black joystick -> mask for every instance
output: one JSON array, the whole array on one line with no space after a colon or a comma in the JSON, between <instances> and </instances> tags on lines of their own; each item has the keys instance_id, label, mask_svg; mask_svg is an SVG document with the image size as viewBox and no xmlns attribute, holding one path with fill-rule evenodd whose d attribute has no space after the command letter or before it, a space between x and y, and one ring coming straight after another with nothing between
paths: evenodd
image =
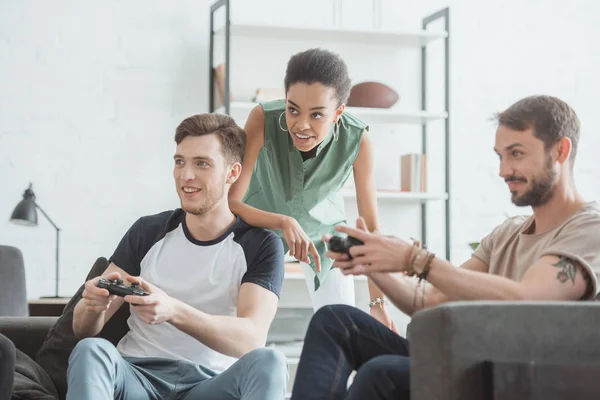
<instances>
[{"instance_id":1,"label":"black joystick","mask_svg":"<svg viewBox=\"0 0 600 400\"><path fill-rule=\"evenodd\" d=\"M100 278L97 285L100 289L101 288L107 289L109 293L123 297L129 295L146 296L150 294L137 284L137 282L133 282L130 286L124 284L123 280L119 279L111 280L104 278Z\"/></svg>"},{"instance_id":2,"label":"black joystick","mask_svg":"<svg viewBox=\"0 0 600 400\"><path fill-rule=\"evenodd\" d=\"M360 240L350 236L344 238L337 236L332 236L328 243L328 247L330 251L346 254L351 260L353 258L350 253L350 248L353 246L365 244Z\"/></svg>"}]
</instances>

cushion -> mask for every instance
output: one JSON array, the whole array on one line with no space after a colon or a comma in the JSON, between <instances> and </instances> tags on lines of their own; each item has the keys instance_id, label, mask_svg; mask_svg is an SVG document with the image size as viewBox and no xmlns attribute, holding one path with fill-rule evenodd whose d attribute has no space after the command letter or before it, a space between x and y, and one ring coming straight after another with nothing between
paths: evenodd
<instances>
[{"instance_id":1,"label":"cushion","mask_svg":"<svg viewBox=\"0 0 600 400\"><path fill-rule=\"evenodd\" d=\"M16 350L14 345L11 340L0 333L0 398L4 399L9 398L12 391L13 381L13 376L12 372L14 371L15 357Z\"/></svg>"},{"instance_id":2,"label":"cushion","mask_svg":"<svg viewBox=\"0 0 600 400\"><path fill-rule=\"evenodd\" d=\"M24 353L17 349L16 355L12 399L58 400L59 396L51 378L47 372L37 363Z\"/></svg>"},{"instance_id":3,"label":"cushion","mask_svg":"<svg viewBox=\"0 0 600 400\"><path fill-rule=\"evenodd\" d=\"M37 353L35 359L47 372L52 380L61 398L66 397L67 385L66 373L70 354L79 340L75 335L72 328L74 308L82 297L84 286L82 285L65 307L61 316L50 329L41 347ZM121 307L104 327L98 336L106 339L115 344L128 332L127 320L129 316L129 307ZM87 277L86 281L102 274L108 266L108 260L102 257L97 259Z\"/></svg>"},{"instance_id":4,"label":"cushion","mask_svg":"<svg viewBox=\"0 0 600 400\"><path fill-rule=\"evenodd\" d=\"M28 308L26 290L26 281L24 263L22 254L20 250L14 247L0 245L0 316L28 316Z\"/></svg>"}]
</instances>

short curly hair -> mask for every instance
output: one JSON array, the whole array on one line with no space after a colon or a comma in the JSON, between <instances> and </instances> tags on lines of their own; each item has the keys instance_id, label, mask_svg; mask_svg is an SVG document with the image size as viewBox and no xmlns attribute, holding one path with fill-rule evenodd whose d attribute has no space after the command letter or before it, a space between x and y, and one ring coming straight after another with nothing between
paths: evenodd
<instances>
[{"instance_id":1,"label":"short curly hair","mask_svg":"<svg viewBox=\"0 0 600 400\"><path fill-rule=\"evenodd\" d=\"M346 64L340 56L330 51L318 48L314 48L298 53L292 56L288 62L284 83L286 95L291 85L301 82L307 84L320 83L325 86L333 88L337 99L340 105L347 102L351 88L351 82Z\"/></svg>"}]
</instances>

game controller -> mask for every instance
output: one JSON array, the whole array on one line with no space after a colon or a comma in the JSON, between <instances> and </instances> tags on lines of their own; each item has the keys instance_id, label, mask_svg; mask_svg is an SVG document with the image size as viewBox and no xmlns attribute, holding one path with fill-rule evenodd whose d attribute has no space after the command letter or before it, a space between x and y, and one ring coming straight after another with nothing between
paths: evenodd
<instances>
[{"instance_id":1,"label":"game controller","mask_svg":"<svg viewBox=\"0 0 600 400\"><path fill-rule=\"evenodd\" d=\"M362 241L353 237L349 236L343 238L338 236L332 236L328 243L328 247L330 251L346 254L351 260L352 258L350 252L350 248L353 246L365 244Z\"/></svg>"},{"instance_id":2,"label":"game controller","mask_svg":"<svg viewBox=\"0 0 600 400\"><path fill-rule=\"evenodd\" d=\"M129 286L124 284L123 280L117 279L113 280L109 280L105 278L100 278L97 285L100 289L101 288L107 289L109 293L123 297L129 295L146 296L150 294L146 291L135 282L134 282Z\"/></svg>"}]
</instances>

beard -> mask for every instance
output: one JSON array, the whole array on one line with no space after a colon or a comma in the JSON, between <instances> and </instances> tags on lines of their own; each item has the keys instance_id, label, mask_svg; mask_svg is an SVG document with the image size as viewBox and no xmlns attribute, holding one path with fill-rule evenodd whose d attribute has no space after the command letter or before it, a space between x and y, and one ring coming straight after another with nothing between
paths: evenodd
<instances>
[{"instance_id":1,"label":"beard","mask_svg":"<svg viewBox=\"0 0 600 400\"><path fill-rule=\"evenodd\" d=\"M511 201L517 206L525 206L538 207L543 205L552 199L553 193L553 188L556 181L556 171L552 168L553 160L549 157L544 170L539 174L531 179L531 187L525 193L520 196L518 196L516 191L511 191L512 196ZM521 177L511 176L505 179L506 182L515 181L526 182L527 180Z\"/></svg>"},{"instance_id":2,"label":"beard","mask_svg":"<svg viewBox=\"0 0 600 400\"><path fill-rule=\"evenodd\" d=\"M184 204L184 200L180 197L181 207L184 211L190 214L198 216L204 215L208 212L223 198L225 190L224 186L220 186L211 191L204 189L203 190L206 196L205 200L203 200L201 204L195 205L188 205Z\"/></svg>"}]
</instances>

